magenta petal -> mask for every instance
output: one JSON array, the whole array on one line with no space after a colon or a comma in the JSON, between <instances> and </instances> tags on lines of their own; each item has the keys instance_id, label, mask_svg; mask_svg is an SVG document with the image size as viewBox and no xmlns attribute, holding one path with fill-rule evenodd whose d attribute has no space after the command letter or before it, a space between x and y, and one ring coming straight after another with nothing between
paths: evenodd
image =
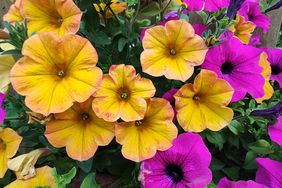
<instances>
[{"instance_id":1,"label":"magenta petal","mask_svg":"<svg viewBox=\"0 0 282 188\"><path fill-rule=\"evenodd\" d=\"M0 93L0 122L1 124L4 120L6 115L6 111L4 110L2 106L3 106L4 98L5 100L5 95L2 93Z\"/></svg>"},{"instance_id":2,"label":"magenta petal","mask_svg":"<svg viewBox=\"0 0 282 188\"><path fill-rule=\"evenodd\" d=\"M228 7L230 0L206 0L205 5L205 10L207 11L214 12L220 10L220 9Z\"/></svg>"},{"instance_id":3,"label":"magenta petal","mask_svg":"<svg viewBox=\"0 0 282 188\"><path fill-rule=\"evenodd\" d=\"M282 162L275 161L268 158L257 158L256 161L258 165L258 169L256 173L256 182L263 184L269 187L270 188L281 188L282 186L282 175L281 171L282 167Z\"/></svg>"},{"instance_id":4,"label":"magenta petal","mask_svg":"<svg viewBox=\"0 0 282 188\"><path fill-rule=\"evenodd\" d=\"M251 180L247 181L232 181L228 180L225 176L224 178L222 178L216 187L217 188L266 188L268 187L262 184L257 183Z\"/></svg>"},{"instance_id":5,"label":"magenta petal","mask_svg":"<svg viewBox=\"0 0 282 188\"><path fill-rule=\"evenodd\" d=\"M185 2L187 6L187 10L192 11L199 11L203 10L204 6L205 0L183 0L184 4Z\"/></svg>"},{"instance_id":6,"label":"magenta petal","mask_svg":"<svg viewBox=\"0 0 282 188\"><path fill-rule=\"evenodd\" d=\"M271 124L268 128L268 133L271 139L271 140L275 142L281 146L282 146L282 117L281 115L278 119L278 122L276 124L272 125Z\"/></svg>"},{"instance_id":7,"label":"magenta petal","mask_svg":"<svg viewBox=\"0 0 282 188\"><path fill-rule=\"evenodd\" d=\"M206 32L207 28L204 24L198 23L200 24L194 24L193 27L195 31L195 35L196 34L200 36L202 36L205 30Z\"/></svg>"},{"instance_id":8,"label":"magenta petal","mask_svg":"<svg viewBox=\"0 0 282 188\"><path fill-rule=\"evenodd\" d=\"M253 34L251 37L248 45L254 46L261 45L260 39L260 35L256 34Z\"/></svg>"}]
</instances>

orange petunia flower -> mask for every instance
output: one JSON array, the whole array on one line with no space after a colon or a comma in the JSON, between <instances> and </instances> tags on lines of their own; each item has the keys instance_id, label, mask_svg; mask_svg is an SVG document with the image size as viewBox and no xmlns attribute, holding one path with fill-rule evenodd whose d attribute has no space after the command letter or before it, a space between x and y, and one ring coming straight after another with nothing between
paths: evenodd
<instances>
[{"instance_id":1,"label":"orange petunia flower","mask_svg":"<svg viewBox=\"0 0 282 188\"><path fill-rule=\"evenodd\" d=\"M255 24L250 21L245 21L244 17L240 15L237 15L236 18L236 20L233 20L234 25L231 25L229 28L229 30L233 32L235 37L239 38L240 39L242 43L247 44L249 43L251 37L253 32L254 32L256 26L255 25Z\"/></svg>"},{"instance_id":2,"label":"orange petunia flower","mask_svg":"<svg viewBox=\"0 0 282 188\"><path fill-rule=\"evenodd\" d=\"M10 7L7 13L3 16L3 20L7 21L11 24L14 24L16 21L21 22L24 20L23 16L20 10L20 8L22 0L16 0Z\"/></svg>"},{"instance_id":3,"label":"orange petunia flower","mask_svg":"<svg viewBox=\"0 0 282 188\"><path fill-rule=\"evenodd\" d=\"M116 124L116 141L122 145L122 153L124 157L133 161L138 162L148 159L152 157L156 154L157 150L162 151L169 149L172 145L173 139L177 137L177 129L173 122L172 122L174 115L173 109L167 100L160 98L152 98L147 100L148 105L146 113L143 119L132 122L124 122Z\"/></svg>"},{"instance_id":4,"label":"orange petunia flower","mask_svg":"<svg viewBox=\"0 0 282 188\"><path fill-rule=\"evenodd\" d=\"M14 89L21 95L26 96L25 101L26 105L33 111L42 114L46 116L51 113L60 113L66 110L72 106L74 102L83 102L89 98L97 89L102 79L102 71L98 68L96 66L98 59L97 53L95 49L88 40L77 35L70 34L61 37L54 33L47 32L32 36L25 42L22 51L24 57L17 62L11 71L10 75L10 79Z\"/></svg>"},{"instance_id":5,"label":"orange petunia flower","mask_svg":"<svg viewBox=\"0 0 282 188\"><path fill-rule=\"evenodd\" d=\"M18 179L9 184L10 185L5 186L5 188L30 188L41 187L56 188L58 187L52 174L52 168L51 168L48 166L43 166L45 167L37 168L36 171L36 176L30 179L26 180L22 180Z\"/></svg>"},{"instance_id":6,"label":"orange petunia flower","mask_svg":"<svg viewBox=\"0 0 282 188\"><path fill-rule=\"evenodd\" d=\"M16 153L22 140L22 137L18 135L15 131L9 128L1 129L0 127L0 178L3 178L8 168L7 163L8 163L8 159L12 158Z\"/></svg>"},{"instance_id":7,"label":"orange petunia flower","mask_svg":"<svg viewBox=\"0 0 282 188\"><path fill-rule=\"evenodd\" d=\"M213 131L218 131L228 125L231 121L233 117L233 109L226 107L230 102L232 98L234 91L228 82L224 80L217 77L216 73L203 69L196 77L193 84L186 84L180 88L174 96L176 100L177 119L179 123L185 131L200 132L207 128Z\"/></svg>"},{"instance_id":8,"label":"orange petunia flower","mask_svg":"<svg viewBox=\"0 0 282 188\"><path fill-rule=\"evenodd\" d=\"M107 121L114 122L120 118L125 121L132 121L139 120L143 118L146 111L147 105L145 99L149 98L154 96L156 90L151 80L145 78L141 78L139 74L136 75L136 72L133 66L121 64L122 65L112 65L108 73L110 74L104 75L101 87L94 95L95 98L93 102L93 109L97 116Z\"/></svg>"},{"instance_id":9,"label":"orange petunia flower","mask_svg":"<svg viewBox=\"0 0 282 188\"><path fill-rule=\"evenodd\" d=\"M35 32L39 33L49 31L55 32L61 35L71 33L75 33L79 30L81 17L82 17L82 13L72 0L22 0L21 8L22 16L28 20L28 31L29 35Z\"/></svg>"},{"instance_id":10,"label":"orange petunia flower","mask_svg":"<svg viewBox=\"0 0 282 188\"><path fill-rule=\"evenodd\" d=\"M126 3L124 2L118 2L118 0L112 0L112 5L111 3L110 7L116 15L117 14L122 13L126 8ZM113 17L113 15L111 11L110 11L108 7L106 10L106 4L103 2L102 1L99 5L95 3L93 4L96 10L101 16L101 9L102 11L106 11L106 13L105 17L108 19Z\"/></svg>"},{"instance_id":11,"label":"orange petunia flower","mask_svg":"<svg viewBox=\"0 0 282 188\"><path fill-rule=\"evenodd\" d=\"M144 50L141 55L141 63L143 71L153 76L161 76L163 75L169 79L172 79L184 81L191 77L194 71L194 66L198 66L202 64L205 58L206 53L208 49L204 41L200 36L196 35L193 28L189 23L184 20L172 20L167 22L164 26L159 25L146 30L145 35L142 42Z\"/></svg>"},{"instance_id":12,"label":"orange petunia flower","mask_svg":"<svg viewBox=\"0 0 282 188\"><path fill-rule=\"evenodd\" d=\"M255 98L256 102L261 103L265 100L270 99L272 96L274 92L274 90L270 83L271 69L270 62L267 60L268 58L267 54L264 52L263 51L260 57L260 61L259 65L263 68L262 75L265 79L264 90L264 96L261 98Z\"/></svg>"},{"instance_id":13,"label":"orange petunia flower","mask_svg":"<svg viewBox=\"0 0 282 188\"><path fill-rule=\"evenodd\" d=\"M89 98L86 102L82 103L76 103L69 109L65 112L58 114L54 114L54 119L48 122L47 121L45 135L49 142L55 147L66 147L66 150L69 157L76 160L83 161L87 160L93 156L99 146L104 146L109 144L112 140L114 136L114 123L106 122L102 119L98 118L93 111L91 107L92 102L94 98Z\"/></svg>"}]
</instances>

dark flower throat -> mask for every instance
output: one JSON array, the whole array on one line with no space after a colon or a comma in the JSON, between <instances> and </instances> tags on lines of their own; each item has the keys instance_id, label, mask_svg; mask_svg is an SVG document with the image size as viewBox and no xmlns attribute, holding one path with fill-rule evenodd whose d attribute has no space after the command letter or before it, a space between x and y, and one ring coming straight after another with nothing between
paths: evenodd
<instances>
[{"instance_id":1,"label":"dark flower throat","mask_svg":"<svg viewBox=\"0 0 282 188\"><path fill-rule=\"evenodd\" d=\"M174 183L178 183L179 182L184 178L184 174L180 166L173 164L168 164L165 169L165 173L172 179Z\"/></svg>"},{"instance_id":2,"label":"dark flower throat","mask_svg":"<svg viewBox=\"0 0 282 188\"><path fill-rule=\"evenodd\" d=\"M233 69L234 69L234 65L230 62L226 62L222 64L221 68L221 72L224 74L228 74L232 73Z\"/></svg>"}]
</instances>

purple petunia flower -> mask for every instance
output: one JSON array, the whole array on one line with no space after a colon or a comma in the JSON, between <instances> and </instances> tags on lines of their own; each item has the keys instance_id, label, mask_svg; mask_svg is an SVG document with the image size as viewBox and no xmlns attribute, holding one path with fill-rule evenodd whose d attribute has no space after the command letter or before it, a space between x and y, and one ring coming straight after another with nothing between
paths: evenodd
<instances>
[{"instance_id":1,"label":"purple petunia flower","mask_svg":"<svg viewBox=\"0 0 282 188\"><path fill-rule=\"evenodd\" d=\"M268 57L268 61L270 62L271 68L272 69L271 78L269 79L277 81L279 84L280 88L282 88L282 49L275 48L273 49L263 48L263 50L267 53Z\"/></svg>"},{"instance_id":2,"label":"purple petunia flower","mask_svg":"<svg viewBox=\"0 0 282 188\"><path fill-rule=\"evenodd\" d=\"M271 22L270 18L263 14L260 9L259 4L259 2L254 1L250 0L246 0L241 7L238 12L238 14L243 16L244 17L246 21L250 21L254 23L257 27L261 27L264 33L266 33L268 30L270 26L270 22Z\"/></svg>"},{"instance_id":3,"label":"purple petunia flower","mask_svg":"<svg viewBox=\"0 0 282 188\"><path fill-rule=\"evenodd\" d=\"M250 115L253 116L258 116L263 117L276 119L280 116L282 116L282 101L279 102L273 106L269 108L265 109L260 109L252 111Z\"/></svg>"},{"instance_id":4,"label":"purple petunia flower","mask_svg":"<svg viewBox=\"0 0 282 188\"><path fill-rule=\"evenodd\" d=\"M207 11L214 12L220 10L220 9L228 7L229 3L230 0L206 0L205 5L205 10Z\"/></svg>"},{"instance_id":5,"label":"purple petunia flower","mask_svg":"<svg viewBox=\"0 0 282 188\"><path fill-rule=\"evenodd\" d=\"M172 106L174 111L174 115L173 122L176 123L177 121L176 114L175 105L175 101L174 94L179 90L174 88L170 90L165 93L162 97L163 98L169 101Z\"/></svg>"},{"instance_id":6,"label":"purple petunia flower","mask_svg":"<svg viewBox=\"0 0 282 188\"><path fill-rule=\"evenodd\" d=\"M281 188L282 186L282 170L281 172L282 166L282 162L277 161L267 158L257 158L256 161L258 165L258 169L256 173L256 182L263 184L269 187L270 188Z\"/></svg>"},{"instance_id":7,"label":"purple petunia flower","mask_svg":"<svg viewBox=\"0 0 282 188\"><path fill-rule=\"evenodd\" d=\"M251 180L247 181L232 181L228 180L225 176L224 178L222 178L216 187L217 188L266 188L268 187L262 184L257 183Z\"/></svg>"},{"instance_id":8,"label":"purple petunia flower","mask_svg":"<svg viewBox=\"0 0 282 188\"><path fill-rule=\"evenodd\" d=\"M211 160L211 155L204 143L202 139L198 134L190 133L185 133L179 135L173 142L173 146L169 150L165 151L159 151L153 158L143 161L141 165L140 171L139 178L144 188L148 188L159 187L159 188L166 187L185 188L183 187L198 188L203 188L212 181L212 175L211 171L209 167Z\"/></svg>"},{"instance_id":9,"label":"purple petunia flower","mask_svg":"<svg viewBox=\"0 0 282 188\"><path fill-rule=\"evenodd\" d=\"M2 93L0 93L0 123L2 123L6 115L6 111L4 110L2 106L3 106L4 98L5 100L5 95Z\"/></svg>"},{"instance_id":10,"label":"purple petunia flower","mask_svg":"<svg viewBox=\"0 0 282 188\"><path fill-rule=\"evenodd\" d=\"M260 35L258 34L253 34L251 37L249 43L247 44L253 46L257 46L261 45L260 39Z\"/></svg>"},{"instance_id":11,"label":"purple petunia flower","mask_svg":"<svg viewBox=\"0 0 282 188\"><path fill-rule=\"evenodd\" d=\"M218 46L212 47L208 52L205 60L202 66L203 69L207 69L216 72L219 78L222 78L229 82L229 83L234 89L234 94L231 102L242 100L248 92L253 98L259 98L264 95L264 91L263 87L265 82L264 78L260 73L264 70L259 65L261 50L254 47L242 44L239 39L232 37L226 39L226 41L222 43Z\"/></svg>"},{"instance_id":12,"label":"purple petunia flower","mask_svg":"<svg viewBox=\"0 0 282 188\"><path fill-rule=\"evenodd\" d=\"M282 117L281 115L278 119L278 122L276 124L272 125L271 124L268 128L268 133L272 141L275 142L281 146L282 146Z\"/></svg>"}]
</instances>

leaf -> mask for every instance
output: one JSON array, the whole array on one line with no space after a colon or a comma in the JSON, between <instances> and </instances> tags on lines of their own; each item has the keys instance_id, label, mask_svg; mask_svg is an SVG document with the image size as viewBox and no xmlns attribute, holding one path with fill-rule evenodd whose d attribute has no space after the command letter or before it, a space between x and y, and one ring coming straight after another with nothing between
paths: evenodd
<instances>
[{"instance_id":1,"label":"leaf","mask_svg":"<svg viewBox=\"0 0 282 188\"><path fill-rule=\"evenodd\" d=\"M93 42L97 45L107 45L111 44L111 38L107 36L104 32L100 31L95 31L93 35Z\"/></svg>"},{"instance_id":2,"label":"leaf","mask_svg":"<svg viewBox=\"0 0 282 188\"><path fill-rule=\"evenodd\" d=\"M253 151L248 151L245 158L245 162L244 163L243 168L248 170L252 170L257 168L255 158L256 160L257 154Z\"/></svg>"},{"instance_id":3,"label":"leaf","mask_svg":"<svg viewBox=\"0 0 282 188\"><path fill-rule=\"evenodd\" d=\"M131 6L133 6L137 4L138 2L138 0L126 0L126 3L128 7Z\"/></svg>"},{"instance_id":4,"label":"leaf","mask_svg":"<svg viewBox=\"0 0 282 188\"><path fill-rule=\"evenodd\" d=\"M81 162L79 161L76 162L79 168L81 168L85 173L89 173L91 171L93 163L93 157L89 159L89 160Z\"/></svg>"},{"instance_id":5,"label":"leaf","mask_svg":"<svg viewBox=\"0 0 282 188\"><path fill-rule=\"evenodd\" d=\"M237 180L239 176L239 172L240 168L238 167L231 167L229 168L225 168L222 170L229 178L233 180Z\"/></svg>"},{"instance_id":6,"label":"leaf","mask_svg":"<svg viewBox=\"0 0 282 188\"><path fill-rule=\"evenodd\" d=\"M126 38L120 38L118 42L118 51L121 52L122 52L124 48L128 41Z\"/></svg>"},{"instance_id":7,"label":"leaf","mask_svg":"<svg viewBox=\"0 0 282 188\"><path fill-rule=\"evenodd\" d=\"M1 55L21 55L21 51L16 49L11 49L13 50L8 50L1 53L0 54Z\"/></svg>"},{"instance_id":8,"label":"leaf","mask_svg":"<svg viewBox=\"0 0 282 188\"><path fill-rule=\"evenodd\" d=\"M207 21L208 16L206 12L202 11L197 11L199 12L195 12L200 16L201 16L203 23L206 23Z\"/></svg>"},{"instance_id":9,"label":"leaf","mask_svg":"<svg viewBox=\"0 0 282 188\"><path fill-rule=\"evenodd\" d=\"M269 154L274 152L271 150L271 146L270 143L263 139L261 139L257 141L249 144L248 147L253 151L258 154Z\"/></svg>"},{"instance_id":10,"label":"leaf","mask_svg":"<svg viewBox=\"0 0 282 188\"><path fill-rule=\"evenodd\" d=\"M62 175L58 175L57 172L56 168L55 167L52 171L52 175L53 175L58 186L58 188L66 188L67 185L71 183L71 180L75 177L76 173L77 172L76 167L74 167L67 173Z\"/></svg>"},{"instance_id":11,"label":"leaf","mask_svg":"<svg viewBox=\"0 0 282 188\"><path fill-rule=\"evenodd\" d=\"M233 120L228 126L229 129L233 134L238 135L240 133L244 133L245 129L244 131L244 125L242 125L239 121L235 120Z\"/></svg>"},{"instance_id":12,"label":"leaf","mask_svg":"<svg viewBox=\"0 0 282 188\"><path fill-rule=\"evenodd\" d=\"M210 167L213 171L217 171L222 169L225 165L224 163L217 159L213 157L211 162Z\"/></svg>"},{"instance_id":13,"label":"leaf","mask_svg":"<svg viewBox=\"0 0 282 188\"><path fill-rule=\"evenodd\" d=\"M158 15L161 11L161 9L158 3L156 2L152 2L150 3L142 9L141 10L139 15L141 16L139 17L150 17Z\"/></svg>"},{"instance_id":14,"label":"leaf","mask_svg":"<svg viewBox=\"0 0 282 188\"><path fill-rule=\"evenodd\" d=\"M219 147L219 149L220 151L223 147L224 142L225 144L225 140L223 136L223 135L218 132L210 132L212 131L206 133L208 134L206 135L207 139L209 142L214 144Z\"/></svg>"},{"instance_id":15,"label":"leaf","mask_svg":"<svg viewBox=\"0 0 282 188\"><path fill-rule=\"evenodd\" d=\"M80 187L81 188L101 188L101 186L97 184L95 178L96 174L95 173L91 173L87 175L84 179Z\"/></svg>"}]
</instances>

